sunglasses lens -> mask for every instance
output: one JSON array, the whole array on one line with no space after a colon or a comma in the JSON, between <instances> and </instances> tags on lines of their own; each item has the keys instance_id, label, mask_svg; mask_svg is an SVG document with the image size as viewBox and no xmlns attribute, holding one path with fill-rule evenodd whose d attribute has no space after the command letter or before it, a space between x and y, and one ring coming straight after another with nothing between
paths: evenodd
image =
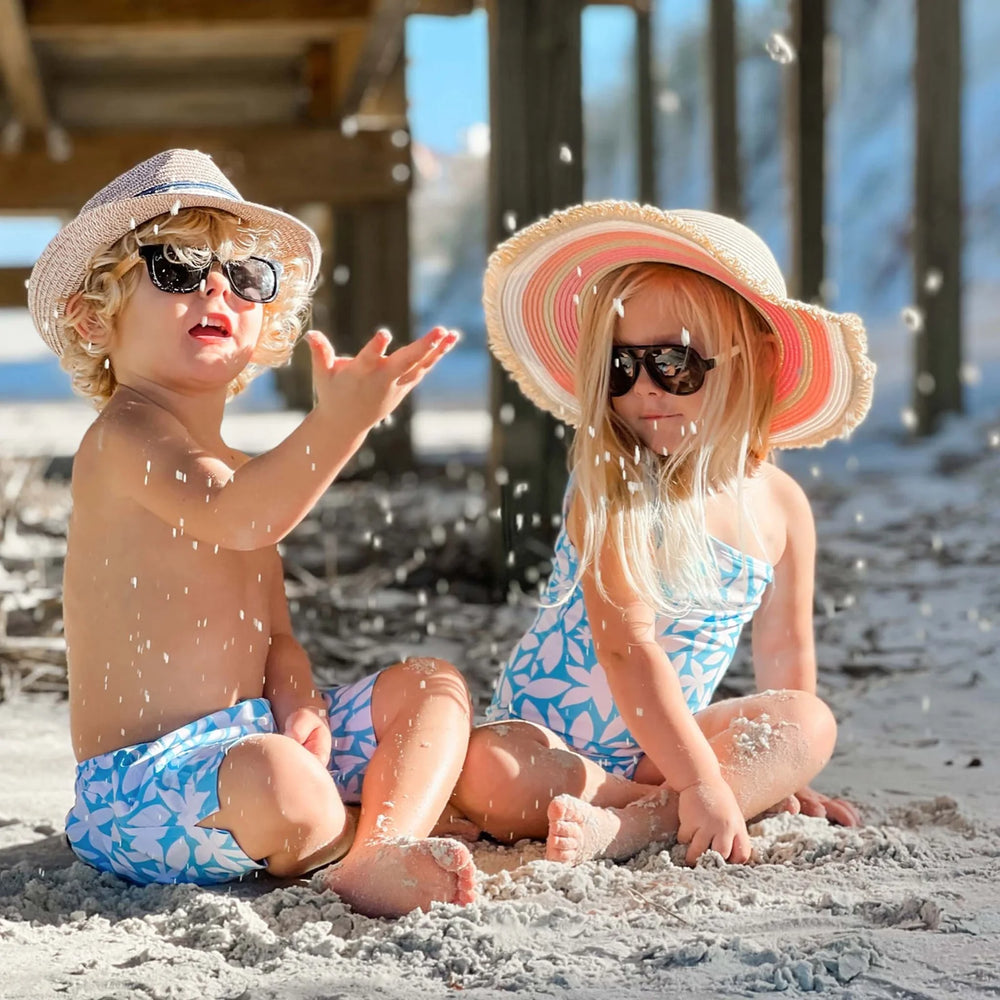
<instances>
[{"instance_id":1,"label":"sunglasses lens","mask_svg":"<svg viewBox=\"0 0 1000 1000\"><path fill-rule=\"evenodd\" d=\"M235 292L244 299L253 302L265 303L273 300L277 296L278 280L276 270L270 262L262 258L251 257L243 260L231 261L227 266L227 275Z\"/></svg>"},{"instance_id":2,"label":"sunglasses lens","mask_svg":"<svg viewBox=\"0 0 1000 1000\"><path fill-rule=\"evenodd\" d=\"M671 348L650 354L649 371L659 386L669 393L682 396L692 394L700 389L704 381L705 367L701 357L692 351Z\"/></svg>"},{"instance_id":3,"label":"sunglasses lens","mask_svg":"<svg viewBox=\"0 0 1000 1000\"><path fill-rule=\"evenodd\" d=\"M203 273L203 269L170 260L162 248L146 258L149 275L151 280L156 287L163 291L171 293L186 293L192 291L198 287Z\"/></svg>"},{"instance_id":4,"label":"sunglasses lens","mask_svg":"<svg viewBox=\"0 0 1000 1000\"><path fill-rule=\"evenodd\" d=\"M638 362L629 354L615 350L613 350L609 377L609 390L611 396L616 397L626 394L635 383L638 369Z\"/></svg>"}]
</instances>

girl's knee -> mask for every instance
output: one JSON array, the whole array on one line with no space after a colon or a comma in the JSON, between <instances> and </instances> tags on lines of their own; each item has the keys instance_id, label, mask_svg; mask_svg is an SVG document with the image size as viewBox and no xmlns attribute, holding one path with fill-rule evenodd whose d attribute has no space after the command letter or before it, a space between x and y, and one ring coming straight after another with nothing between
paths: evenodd
<instances>
[{"instance_id":1,"label":"girl's knee","mask_svg":"<svg viewBox=\"0 0 1000 1000\"><path fill-rule=\"evenodd\" d=\"M813 755L822 760L824 766L832 754L837 735L837 725L836 720L830 708L821 698L810 692L794 690L782 692L782 699L785 703L787 712L786 719L797 726Z\"/></svg>"}]
</instances>

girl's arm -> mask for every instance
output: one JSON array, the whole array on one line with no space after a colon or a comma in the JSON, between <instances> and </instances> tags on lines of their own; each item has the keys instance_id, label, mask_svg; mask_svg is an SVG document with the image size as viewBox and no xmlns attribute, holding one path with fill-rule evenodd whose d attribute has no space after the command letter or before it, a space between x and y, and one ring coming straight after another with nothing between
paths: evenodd
<instances>
[{"instance_id":1,"label":"girl's arm","mask_svg":"<svg viewBox=\"0 0 1000 1000\"><path fill-rule=\"evenodd\" d=\"M718 759L687 706L676 671L656 640L654 611L637 598L626 583L619 554L606 544L599 557L601 574L607 596L601 595L592 567L582 577L583 594L598 659L604 669L615 705L642 749L660 771L666 787L677 793L680 819L678 841L689 844L688 859L691 863L710 846L732 861L746 861L750 851L745 822L733 793L722 777ZM568 529L575 542L583 536L583 515L578 504L572 504Z\"/></svg>"},{"instance_id":2,"label":"girl's arm","mask_svg":"<svg viewBox=\"0 0 1000 1000\"><path fill-rule=\"evenodd\" d=\"M774 564L774 577L753 620L752 639L752 659L758 690L791 689L816 693L816 664L813 628L813 600L816 539L813 515L807 498L801 488L787 473L773 469L768 486L771 509L779 512L785 523L785 545Z\"/></svg>"},{"instance_id":3,"label":"girl's arm","mask_svg":"<svg viewBox=\"0 0 1000 1000\"><path fill-rule=\"evenodd\" d=\"M815 694L817 670L812 616L816 543L814 520L808 500L800 486L786 473L773 468L770 484L770 509L781 512L786 527L784 549L775 561L774 578L754 619L752 638L753 665L758 690L795 689ZM833 799L806 786L784 803L787 810L823 817L846 826L860 825L860 814L852 804L841 799Z\"/></svg>"}]
</instances>

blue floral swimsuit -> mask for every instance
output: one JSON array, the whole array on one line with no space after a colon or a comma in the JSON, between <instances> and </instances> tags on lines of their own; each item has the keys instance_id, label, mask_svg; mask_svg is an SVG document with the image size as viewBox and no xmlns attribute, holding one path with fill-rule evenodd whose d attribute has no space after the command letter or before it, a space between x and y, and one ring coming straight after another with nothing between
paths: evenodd
<instances>
[{"instance_id":1,"label":"blue floral swimsuit","mask_svg":"<svg viewBox=\"0 0 1000 1000\"><path fill-rule=\"evenodd\" d=\"M552 573L534 624L519 642L500 675L487 716L488 721L522 720L542 724L563 739L571 748L611 772L631 778L643 754L614 703L603 668L597 658L580 583L574 584L578 571L578 555L564 527L556 540ZM713 545L720 572L720 610L690 609L682 618L656 616L657 640L677 672L688 707L695 714L709 705L715 690L732 661L743 626L752 618L774 573L771 565L713 538Z\"/></svg>"},{"instance_id":2,"label":"blue floral swimsuit","mask_svg":"<svg viewBox=\"0 0 1000 1000\"><path fill-rule=\"evenodd\" d=\"M77 766L76 800L66 819L66 832L72 848L81 861L141 884L191 882L204 885L234 880L265 865L246 856L228 830L199 827L197 823L219 810L218 773L227 752L245 738L275 732L275 722L267 699L251 699L213 713L150 742L123 748L83 761ZM371 717L371 695L377 674L324 692L333 741L329 769L345 804L360 802L362 779L377 743Z\"/></svg>"}]
</instances>

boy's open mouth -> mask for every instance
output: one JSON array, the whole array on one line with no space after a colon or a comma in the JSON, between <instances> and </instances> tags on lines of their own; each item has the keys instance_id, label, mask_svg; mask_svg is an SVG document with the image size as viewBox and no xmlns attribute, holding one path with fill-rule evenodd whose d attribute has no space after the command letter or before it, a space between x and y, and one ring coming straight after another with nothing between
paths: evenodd
<instances>
[{"instance_id":1,"label":"boy's open mouth","mask_svg":"<svg viewBox=\"0 0 1000 1000\"><path fill-rule=\"evenodd\" d=\"M227 324L221 321L208 319L203 322L199 322L189 330L189 335L196 338L227 338L232 336Z\"/></svg>"}]
</instances>

